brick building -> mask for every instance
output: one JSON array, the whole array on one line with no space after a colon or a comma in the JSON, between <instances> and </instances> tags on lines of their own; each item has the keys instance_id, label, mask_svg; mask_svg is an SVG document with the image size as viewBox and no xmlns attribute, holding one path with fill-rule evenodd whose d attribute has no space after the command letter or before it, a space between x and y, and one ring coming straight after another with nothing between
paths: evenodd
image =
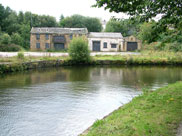
<instances>
[{"instance_id":1,"label":"brick building","mask_svg":"<svg viewBox=\"0 0 182 136\"><path fill-rule=\"evenodd\" d=\"M56 28L52 27L48 28L43 27L39 28L38 27L34 27L31 29L30 44L30 49L33 51L44 51L50 49L60 50L67 49L69 45L69 44L73 37L83 36L87 36L88 32L89 31L85 28Z\"/></svg>"}]
</instances>

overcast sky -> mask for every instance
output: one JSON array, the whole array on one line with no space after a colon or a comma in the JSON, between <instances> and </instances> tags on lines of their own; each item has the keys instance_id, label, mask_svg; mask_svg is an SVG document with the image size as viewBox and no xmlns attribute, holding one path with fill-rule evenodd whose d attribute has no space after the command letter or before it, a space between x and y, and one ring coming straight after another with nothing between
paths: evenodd
<instances>
[{"instance_id":1,"label":"overcast sky","mask_svg":"<svg viewBox=\"0 0 182 136\"><path fill-rule=\"evenodd\" d=\"M90 7L94 4L95 4L96 0L0 0L0 3L4 6L8 6L12 9L18 12L21 11L25 12L26 11L31 11L32 13L39 14L44 15L42 14L49 15L56 17L57 21L62 13L65 16L69 16L74 14L78 14L86 16L102 18L100 19L105 20L109 20L110 18L110 17L114 16L118 18L126 18L128 17L124 14L109 13L109 11L105 11L104 8L94 8Z\"/></svg>"}]
</instances>

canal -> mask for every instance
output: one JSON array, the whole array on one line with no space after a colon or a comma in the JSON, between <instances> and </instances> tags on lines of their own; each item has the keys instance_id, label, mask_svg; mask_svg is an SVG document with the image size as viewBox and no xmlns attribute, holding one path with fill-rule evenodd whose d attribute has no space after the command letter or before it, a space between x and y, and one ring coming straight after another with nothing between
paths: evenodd
<instances>
[{"instance_id":1,"label":"canal","mask_svg":"<svg viewBox=\"0 0 182 136\"><path fill-rule=\"evenodd\" d=\"M4 75L0 75L0 136L76 136L93 124L98 118L99 120L124 104L132 100L132 98L141 94L143 88L148 88L153 90L160 87L182 80L182 67L85 67L65 67L28 71Z\"/></svg>"}]
</instances>

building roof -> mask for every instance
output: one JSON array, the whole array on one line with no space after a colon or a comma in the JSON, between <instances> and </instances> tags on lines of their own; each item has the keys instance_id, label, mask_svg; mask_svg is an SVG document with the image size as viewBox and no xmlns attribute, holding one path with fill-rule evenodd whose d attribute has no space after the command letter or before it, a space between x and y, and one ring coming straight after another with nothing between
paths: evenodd
<instances>
[{"instance_id":1,"label":"building roof","mask_svg":"<svg viewBox=\"0 0 182 136\"><path fill-rule=\"evenodd\" d=\"M122 34L121 33L117 33L105 32L93 32L89 33L89 36L87 37L92 38L123 38Z\"/></svg>"},{"instance_id":2,"label":"building roof","mask_svg":"<svg viewBox=\"0 0 182 136\"><path fill-rule=\"evenodd\" d=\"M52 27L32 27L31 32L33 34L38 34L36 33L43 34L47 34L45 33L50 34L87 34L88 32L87 28L66 28Z\"/></svg>"}]
</instances>

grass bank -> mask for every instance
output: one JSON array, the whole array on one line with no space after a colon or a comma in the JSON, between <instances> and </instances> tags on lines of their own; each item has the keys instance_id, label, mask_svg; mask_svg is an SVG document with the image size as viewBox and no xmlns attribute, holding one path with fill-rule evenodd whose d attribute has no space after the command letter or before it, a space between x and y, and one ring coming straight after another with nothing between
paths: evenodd
<instances>
[{"instance_id":1,"label":"grass bank","mask_svg":"<svg viewBox=\"0 0 182 136\"><path fill-rule=\"evenodd\" d=\"M120 63L127 64L144 65L182 65L182 53L180 52L168 52L160 51L162 52L152 51L142 51L140 55L135 55L117 56L96 56L92 58L95 60L101 60L116 61L120 61Z\"/></svg>"},{"instance_id":2,"label":"grass bank","mask_svg":"<svg viewBox=\"0 0 182 136\"><path fill-rule=\"evenodd\" d=\"M94 123L88 131L88 132L81 136L175 136L177 131L177 127L179 126L180 121L182 121L182 82L179 82L157 90L153 92L148 91L144 92L141 96L134 98L131 102L127 104L115 111L110 115L102 120L99 120Z\"/></svg>"}]
</instances>

